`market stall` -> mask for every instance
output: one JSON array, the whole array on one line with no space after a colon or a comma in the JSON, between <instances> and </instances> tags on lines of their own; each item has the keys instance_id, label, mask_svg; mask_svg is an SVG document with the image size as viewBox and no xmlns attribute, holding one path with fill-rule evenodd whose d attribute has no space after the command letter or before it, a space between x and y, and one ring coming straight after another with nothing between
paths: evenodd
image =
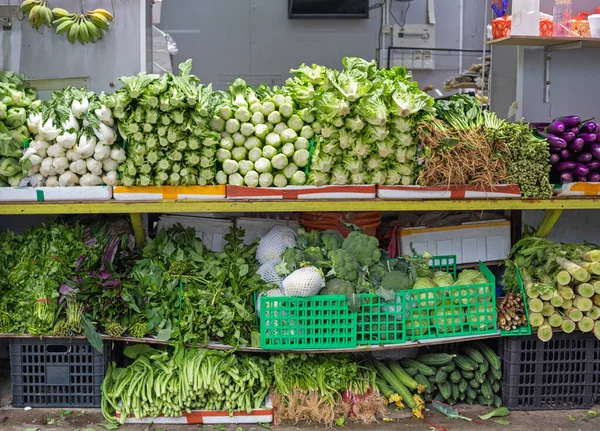
<instances>
[{"instance_id":1,"label":"market stall","mask_svg":"<svg viewBox=\"0 0 600 431\"><path fill-rule=\"evenodd\" d=\"M95 407L110 424L141 423L188 424L299 422L343 426L346 420L369 424L400 414L427 420L429 406L447 416L464 418L454 405L480 405L490 411L481 420L507 416L513 410L591 408L600 394L600 245L546 239L563 211L600 209L600 122L564 112L547 122L508 121L488 109L480 98L458 93L435 101L403 66L381 68L376 61L347 56L336 66L298 64L280 85L255 85L238 76L221 91L195 74L191 58L165 74L126 73L101 91L68 84L36 90L26 76L15 71L0 71L0 216L53 215L42 223L17 233L0 229L0 338L9 342L14 407ZM99 44L120 24L118 15L104 8L78 12L49 6L47 0L26 0L19 9L34 29L45 27L70 43ZM493 44L557 44L564 40L549 36L520 36L504 15L492 21ZM520 212L546 210L538 229L522 229ZM579 33L567 40L591 46L599 42L582 24L571 23ZM493 84L493 53L482 60L482 88Z\"/></svg>"}]
</instances>

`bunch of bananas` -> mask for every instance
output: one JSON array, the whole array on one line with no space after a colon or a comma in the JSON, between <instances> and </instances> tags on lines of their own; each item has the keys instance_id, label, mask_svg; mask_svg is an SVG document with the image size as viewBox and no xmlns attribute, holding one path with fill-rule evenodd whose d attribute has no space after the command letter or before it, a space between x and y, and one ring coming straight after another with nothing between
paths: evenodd
<instances>
[{"instance_id":1,"label":"bunch of bananas","mask_svg":"<svg viewBox=\"0 0 600 431\"><path fill-rule=\"evenodd\" d=\"M64 9L60 8L49 9L47 0L24 0L20 7L22 12L27 16L32 27L38 29L43 25L50 28L54 27L57 34L62 34L66 32L68 41L74 43L78 41L82 44L91 42L94 43L103 37L105 31L109 29L111 23L114 19L113 15L105 9L97 9L83 13L71 13Z\"/></svg>"},{"instance_id":2,"label":"bunch of bananas","mask_svg":"<svg viewBox=\"0 0 600 431\"><path fill-rule=\"evenodd\" d=\"M25 0L21 5L21 11L27 16L32 27L38 30L43 24L51 29L53 20L53 13L47 4L47 0Z\"/></svg>"},{"instance_id":3,"label":"bunch of bananas","mask_svg":"<svg viewBox=\"0 0 600 431\"><path fill-rule=\"evenodd\" d=\"M113 17L109 12L104 9L96 9L82 14L75 13L63 15L57 15L53 23L57 34L67 33L67 39L72 43L78 41L82 44L90 42L94 43L103 37L104 31L108 30Z\"/></svg>"}]
</instances>

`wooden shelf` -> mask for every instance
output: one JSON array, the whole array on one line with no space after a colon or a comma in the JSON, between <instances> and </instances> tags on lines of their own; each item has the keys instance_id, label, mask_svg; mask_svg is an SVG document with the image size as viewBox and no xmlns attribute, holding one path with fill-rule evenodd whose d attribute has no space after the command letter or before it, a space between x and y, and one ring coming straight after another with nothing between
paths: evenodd
<instances>
[{"instance_id":1,"label":"wooden shelf","mask_svg":"<svg viewBox=\"0 0 600 431\"><path fill-rule=\"evenodd\" d=\"M356 348L340 349L318 349L290 350L286 349L268 350L259 348L245 347L234 348L230 346L217 343L210 343L206 346L196 345L196 347L218 350L233 350L241 352L258 353L319 353L323 354L330 353L361 353L392 350L421 347L479 340L499 338L501 333L498 330L496 333L474 336L467 336L440 338L417 341L418 342L409 341L403 344L383 345L361 346ZM160 341L152 338L113 337L107 336L102 336L104 341L116 341L145 344L162 345L168 345L169 342ZM0 334L0 339L19 338L34 338L38 339L41 337L25 334L5 334ZM85 337L78 335L69 338L85 339ZM66 337L45 336L43 338L64 338Z\"/></svg>"},{"instance_id":2,"label":"wooden shelf","mask_svg":"<svg viewBox=\"0 0 600 431\"><path fill-rule=\"evenodd\" d=\"M151 202L123 202L117 201L77 203L67 202L0 203L0 215L41 214L119 214L162 213L247 212L296 212L353 211L429 211L452 210L464 211L481 210L537 210L600 209L600 198L555 198L544 200L503 199L465 199L453 200L449 199L433 200L384 200L380 199L358 200L274 200L240 201L228 199L213 201L173 201Z\"/></svg>"},{"instance_id":3,"label":"wooden shelf","mask_svg":"<svg viewBox=\"0 0 600 431\"><path fill-rule=\"evenodd\" d=\"M514 46L526 46L549 47L557 47L562 46L566 49L589 48L600 48L600 38L580 38L574 37L570 38L564 37L552 37L530 36L509 36L507 37L501 38L486 42L487 45Z\"/></svg>"}]
</instances>

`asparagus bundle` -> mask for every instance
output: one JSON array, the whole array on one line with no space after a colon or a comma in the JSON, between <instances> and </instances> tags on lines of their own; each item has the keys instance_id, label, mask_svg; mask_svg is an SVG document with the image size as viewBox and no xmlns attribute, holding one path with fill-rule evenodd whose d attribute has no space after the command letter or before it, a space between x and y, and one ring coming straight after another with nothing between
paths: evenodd
<instances>
[{"instance_id":1,"label":"asparagus bundle","mask_svg":"<svg viewBox=\"0 0 600 431\"><path fill-rule=\"evenodd\" d=\"M512 330L527 324L523 301L520 294L509 293L505 297L501 299L497 306L499 323L501 328L505 330Z\"/></svg>"}]
</instances>

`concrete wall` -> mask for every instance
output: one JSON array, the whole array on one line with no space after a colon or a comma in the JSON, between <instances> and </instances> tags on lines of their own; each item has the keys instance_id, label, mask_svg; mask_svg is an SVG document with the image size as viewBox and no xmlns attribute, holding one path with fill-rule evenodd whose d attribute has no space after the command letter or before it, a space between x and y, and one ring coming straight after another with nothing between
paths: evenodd
<instances>
[{"instance_id":1,"label":"concrete wall","mask_svg":"<svg viewBox=\"0 0 600 431\"><path fill-rule=\"evenodd\" d=\"M227 83L237 77L241 77L254 84L265 82L272 84L282 84L289 75L289 70L303 63L316 63L331 67L340 67L343 56L357 56L369 59L375 58L381 17L381 8L371 10L369 20L288 20L287 15L287 0L163 0L160 28L173 36L178 45L179 52L174 60L175 65L189 58L194 59L194 71L203 82L212 82L215 88L224 89ZM436 46L440 48L459 48L458 12L460 0L436 0ZM481 49L483 37L483 2L465 0L463 41L465 49ZM431 72L415 71L414 75L420 83L441 86L445 80L458 71L458 58L439 55L435 57L441 70ZM413 0L405 23L414 24L426 22L426 0ZM393 1L392 12L399 19L402 3ZM476 58L465 57L464 66L468 67ZM379 0L371 0L372 5L378 4ZM390 24L395 21L390 16Z\"/></svg>"}]
</instances>

